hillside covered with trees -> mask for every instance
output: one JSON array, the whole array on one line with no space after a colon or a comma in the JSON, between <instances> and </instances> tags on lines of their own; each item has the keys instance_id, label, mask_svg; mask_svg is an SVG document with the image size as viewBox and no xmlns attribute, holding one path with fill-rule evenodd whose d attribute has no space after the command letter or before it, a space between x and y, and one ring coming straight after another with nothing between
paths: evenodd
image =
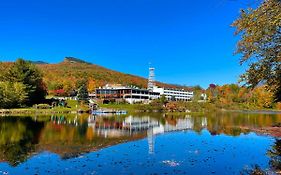
<instances>
[{"instance_id":1,"label":"hillside covered with trees","mask_svg":"<svg viewBox=\"0 0 281 175\"><path fill-rule=\"evenodd\" d=\"M105 85L106 84L119 84L131 86L136 86L142 88L147 88L147 79L141 77L123 73L108 69L94 64L88 63L82 60L76 58L70 57L66 57L63 61L57 64L50 64L43 62L32 62L35 63L41 63L35 66L42 72L43 76L43 80L47 89L49 94L66 96L70 94L73 90L77 90L82 84L87 84L88 90L89 92L93 92L97 88ZM13 63L0 63L0 70L2 75ZM173 87L177 87L179 86L157 82L157 86Z\"/></svg>"}]
</instances>

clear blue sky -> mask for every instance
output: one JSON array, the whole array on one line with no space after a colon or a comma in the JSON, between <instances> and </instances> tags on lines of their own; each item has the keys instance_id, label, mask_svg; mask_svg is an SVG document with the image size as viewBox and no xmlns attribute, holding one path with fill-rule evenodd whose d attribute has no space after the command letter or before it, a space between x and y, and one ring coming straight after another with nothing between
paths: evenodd
<instances>
[{"instance_id":1,"label":"clear blue sky","mask_svg":"<svg viewBox=\"0 0 281 175\"><path fill-rule=\"evenodd\" d=\"M47 0L43 1L37 0L8 0L0 2L0 61L12 61L19 57L31 60L40 60L52 63L60 62L66 56L72 56L115 70L131 74L147 77L149 61L156 69L156 79L163 82L190 85L199 85L206 87L211 83L221 84L237 82L239 75L246 69L239 65L239 56L233 56L236 42L239 38L234 36L234 29L229 25L239 16L239 10L248 6L250 2L243 0L155 0Z\"/></svg>"}]
</instances>

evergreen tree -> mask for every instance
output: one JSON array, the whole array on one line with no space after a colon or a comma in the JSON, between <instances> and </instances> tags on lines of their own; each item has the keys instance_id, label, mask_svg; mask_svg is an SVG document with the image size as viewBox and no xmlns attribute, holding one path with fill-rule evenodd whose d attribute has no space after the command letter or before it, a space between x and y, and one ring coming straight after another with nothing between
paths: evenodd
<instances>
[{"instance_id":1,"label":"evergreen tree","mask_svg":"<svg viewBox=\"0 0 281 175\"><path fill-rule=\"evenodd\" d=\"M44 84L41 72L35 67L35 65L30 62L26 61L22 59L18 59L9 69L4 75L0 81L6 81L16 83L22 83L25 87L27 95L26 103L29 105L41 102L44 99L47 92Z\"/></svg>"},{"instance_id":2,"label":"evergreen tree","mask_svg":"<svg viewBox=\"0 0 281 175\"><path fill-rule=\"evenodd\" d=\"M78 100L87 100L88 98L88 92L86 84L83 84L83 86L82 84L78 90L77 96Z\"/></svg>"}]
</instances>

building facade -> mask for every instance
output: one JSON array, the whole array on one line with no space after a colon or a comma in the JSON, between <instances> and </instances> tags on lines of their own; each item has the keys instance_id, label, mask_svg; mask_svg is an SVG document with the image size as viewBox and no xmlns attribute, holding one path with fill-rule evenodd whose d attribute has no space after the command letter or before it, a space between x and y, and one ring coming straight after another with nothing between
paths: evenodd
<instances>
[{"instance_id":1,"label":"building facade","mask_svg":"<svg viewBox=\"0 0 281 175\"><path fill-rule=\"evenodd\" d=\"M186 91L183 89L178 89L164 88L160 88L155 86L153 89L153 92L157 92L161 94L159 95L163 95L165 96L167 100L176 101L191 101L193 98L193 94L194 96L193 92Z\"/></svg>"},{"instance_id":2,"label":"building facade","mask_svg":"<svg viewBox=\"0 0 281 175\"><path fill-rule=\"evenodd\" d=\"M193 98L193 92L186 91L183 89L177 89L165 88L160 88L156 86L155 81L155 68L150 67L149 70L148 86L148 90L152 92L159 93L161 94L159 95L163 95L165 96L167 100L174 101L191 101Z\"/></svg>"},{"instance_id":3,"label":"building facade","mask_svg":"<svg viewBox=\"0 0 281 175\"><path fill-rule=\"evenodd\" d=\"M143 103L149 103L151 99L152 100L160 98L160 93L158 92L148 91L150 90L123 86L119 85L107 85L103 87L96 89L96 98L103 99L123 99L127 102L131 104L136 103L142 102Z\"/></svg>"}]
</instances>

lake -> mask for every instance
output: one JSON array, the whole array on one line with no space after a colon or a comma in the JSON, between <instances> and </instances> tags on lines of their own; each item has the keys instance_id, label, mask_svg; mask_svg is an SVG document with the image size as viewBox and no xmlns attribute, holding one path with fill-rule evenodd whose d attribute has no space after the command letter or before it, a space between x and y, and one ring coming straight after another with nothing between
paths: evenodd
<instances>
[{"instance_id":1,"label":"lake","mask_svg":"<svg viewBox=\"0 0 281 175\"><path fill-rule=\"evenodd\" d=\"M6 116L0 118L0 174L22 175L43 174L169 174L247 174L254 170L262 170L272 174L281 169L281 141L277 134L263 134L258 131L262 128L270 127L281 123L281 114L229 113L214 113L202 115L168 115L156 113L146 114L138 114L122 116L91 116L87 115L67 116L63 115L22 117Z\"/></svg>"}]
</instances>

